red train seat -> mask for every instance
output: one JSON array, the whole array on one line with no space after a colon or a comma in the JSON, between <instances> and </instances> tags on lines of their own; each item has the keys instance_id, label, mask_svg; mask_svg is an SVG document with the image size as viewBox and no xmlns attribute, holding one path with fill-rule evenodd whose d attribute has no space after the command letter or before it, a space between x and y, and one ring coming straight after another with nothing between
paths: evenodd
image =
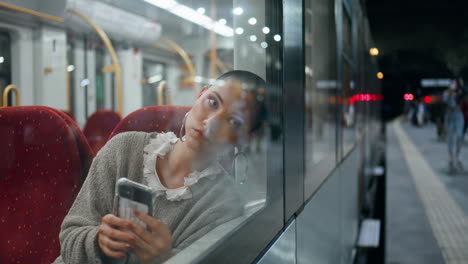
<instances>
[{"instance_id":1,"label":"red train seat","mask_svg":"<svg viewBox=\"0 0 468 264\"><path fill-rule=\"evenodd\" d=\"M65 114L71 118L71 119L75 121L75 117L74 116L70 111L66 110L61 110L61 112Z\"/></svg>"},{"instance_id":2,"label":"red train seat","mask_svg":"<svg viewBox=\"0 0 468 264\"><path fill-rule=\"evenodd\" d=\"M33 106L9 107L0 108L0 168L0 207L2 211L0 218L0 263L51 263L60 254L59 233L61 224L73 202L80 188L82 171L79 152L73 132L66 122L54 111L47 107Z\"/></svg>"},{"instance_id":3,"label":"red train seat","mask_svg":"<svg viewBox=\"0 0 468 264\"><path fill-rule=\"evenodd\" d=\"M83 131L86 138L94 153L96 153L104 146L113 130L120 121L121 119L120 115L114 111L110 110L98 110L88 118Z\"/></svg>"},{"instance_id":4,"label":"red train seat","mask_svg":"<svg viewBox=\"0 0 468 264\"><path fill-rule=\"evenodd\" d=\"M192 107L164 105L162 106L152 106L143 108L135 111L126 116L115 128L112 132L109 138L110 138L119 133L130 131L157 132L167 132L172 131L178 136L184 116Z\"/></svg>"},{"instance_id":5,"label":"red train seat","mask_svg":"<svg viewBox=\"0 0 468 264\"><path fill-rule=\"evenodd\" d=\"M71 113L65 111L61 111L53 108L49 108L59 114L66 122L72 130L78 147L80 157L82 172L82 181L83 183L87 175L93 159L95 154L88 142L88 141L79 127L75 121L72 117L73 117Z\"/></svg>"}]
</instances>

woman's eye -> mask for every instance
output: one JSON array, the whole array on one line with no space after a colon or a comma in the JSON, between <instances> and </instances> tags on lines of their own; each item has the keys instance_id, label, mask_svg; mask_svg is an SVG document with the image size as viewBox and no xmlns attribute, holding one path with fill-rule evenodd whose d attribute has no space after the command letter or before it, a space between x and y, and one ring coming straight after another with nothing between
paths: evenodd
<instances>
[{"instance_id":1,"label":"woman's eye","mask_svg":"<svg viewBox=\"0 0 468 264\"><path fill-rule=\"evenodd\" d=\"M213 109L217 109L218 107L218 103L216 99L212 98L208 98L208 100L209 106L213 108Z\"/></svg>"},{"instance_id":2,"label":"woman's eye","mask_svg":"<svg viewBox=\"0 0 468 264\"><path fill-rule=\"evenodd\" d=\"M241 121L235 119L231 119L230 122L232 126L235 131L239 131L243 124Z\"/></svg>"}]
</instances>

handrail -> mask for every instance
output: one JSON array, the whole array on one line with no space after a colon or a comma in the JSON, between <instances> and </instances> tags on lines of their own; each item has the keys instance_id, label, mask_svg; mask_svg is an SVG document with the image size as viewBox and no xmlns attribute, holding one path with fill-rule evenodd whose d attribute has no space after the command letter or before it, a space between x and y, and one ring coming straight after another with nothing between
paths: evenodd
<instances>
[{"instance_id":1,"label":"handrail","mask_svg":"<svg viewBox=\"0 0 468 264\"><path fill-rule=\"evenodd\" d=\"M216 65L221 72L222 75L224 73L227 72L227 69L224 63L221 59L217 58L216 63Z\"/></svg>"},{"instance_id":2,"label":"handrail","mask_svg":"<svg viewBox=\"0 0 468 264\"><path fill-rule=\"evenodd\" d=\"M14 92L15 94L15 102L16 106L19 106L20 104L20 95L18 90L15 85L11 84L5 88L5 89L3 93L3 97L4 107L8 106L8 95L10 91Z\"/></svg>"},{"instance_id":3,"label":"handrail","mask_svg":"<svg viewBox=\"0 0 468 264\"><path fill-rule=\"evenodd\" d=\"M78 16L87 22L97 33L101 39L104 43L111 57L112 64L103 68L103 72L114 72L115 74L117 94L118 113L122 116L123 106L122 90L121 79L121 68L117 58L117 56L113 46L106 33L93 21L83 14L73 9L67 9L67 11Z\"/></svg>"},{"instance_id":4,"label":"handrail","mask_svg":"<svg viewBox=\"0 0 468 264\"><path fill-rule=\"evenodd\" d=\"M59 22L64 22L64 20L63 18L45 14L43 13L28 9L5 3L1 3L0 1L0 7L1 7L12 10L31 15L45 19L54 21Z\"/></svg>"},{"instance_id":5,"label":"handrail","mask_svg":"<svg viewBox=\"0 0 468 264\"><path fill-rule=\"evenodd\" d=\"M188 55L186 51L179 45L173 41L163 37L160 37L160 40L164 42L177 52L182 59L187 67L190 76L189 77L192 82L194 81L196 75L195 70L193 64ZM195 87L193 87L195 94L197 94L197 91ZM156 48L160 48L159 46L155 45Z\"/></svg>"},{"instance_id":6,"label":"handrail","mask_svg":"<svg viewBox=\"0 0 468 264\"><path fill-rule=\"evenodd\" d=\"M167 85L166 81L161 81L157 87L158 101L157 105L164 105L164 97L166 98L165 103L166 105L170 105L170 99L169 92L164 93L164 91L167 91Z\"/></svg>"}]
</instances>

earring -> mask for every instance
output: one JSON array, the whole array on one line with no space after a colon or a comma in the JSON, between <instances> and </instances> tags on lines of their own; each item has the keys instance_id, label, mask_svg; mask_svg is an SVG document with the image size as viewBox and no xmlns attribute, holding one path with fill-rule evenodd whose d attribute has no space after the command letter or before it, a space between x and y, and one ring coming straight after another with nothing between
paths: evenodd
<instances>
[{"instance_id":1,"label":"earring","mask_svg":"<svg viewBox=\"0 0 468 264\"><path fill-rule=\"evenodd\" d=\"M247 178L248 166L248 161L247 157L244 152L240 152L238 147L234 147L234 158L232 164L232 170L236 180L240 185L244 184ZM237 167L238 171L235 171Z\"/></svg>"},{"instance_id":2,"label":"earring","mask_svg":"<svg viewBox=\"0 0 468 264\"><path fill-rule=\"evenodd\" d=\"M179 137L182 142L184 142L186 139L185 135L186 134L182 135L184 133L185 127L185 122L190 111L188 111L185 115L183 119L181 127L179 133Z\"/></svg>"}]
</instances>

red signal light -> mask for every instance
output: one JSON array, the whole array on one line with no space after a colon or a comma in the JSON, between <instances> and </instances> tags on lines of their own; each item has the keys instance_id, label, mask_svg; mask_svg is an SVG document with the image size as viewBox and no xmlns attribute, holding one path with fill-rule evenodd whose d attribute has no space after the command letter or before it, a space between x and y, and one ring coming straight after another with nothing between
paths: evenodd
<instances>
[{"instance_id":1,"label":"red signal light","mask_svg":"<svg viewBox=\"0 0 468 264\"><path fill-rule=\"evenodd\" d=\"M414 99L414 95L409 93L403 95L405 96L403 97L405 101L413 101Z\"/></svg>"}]
</instances>

